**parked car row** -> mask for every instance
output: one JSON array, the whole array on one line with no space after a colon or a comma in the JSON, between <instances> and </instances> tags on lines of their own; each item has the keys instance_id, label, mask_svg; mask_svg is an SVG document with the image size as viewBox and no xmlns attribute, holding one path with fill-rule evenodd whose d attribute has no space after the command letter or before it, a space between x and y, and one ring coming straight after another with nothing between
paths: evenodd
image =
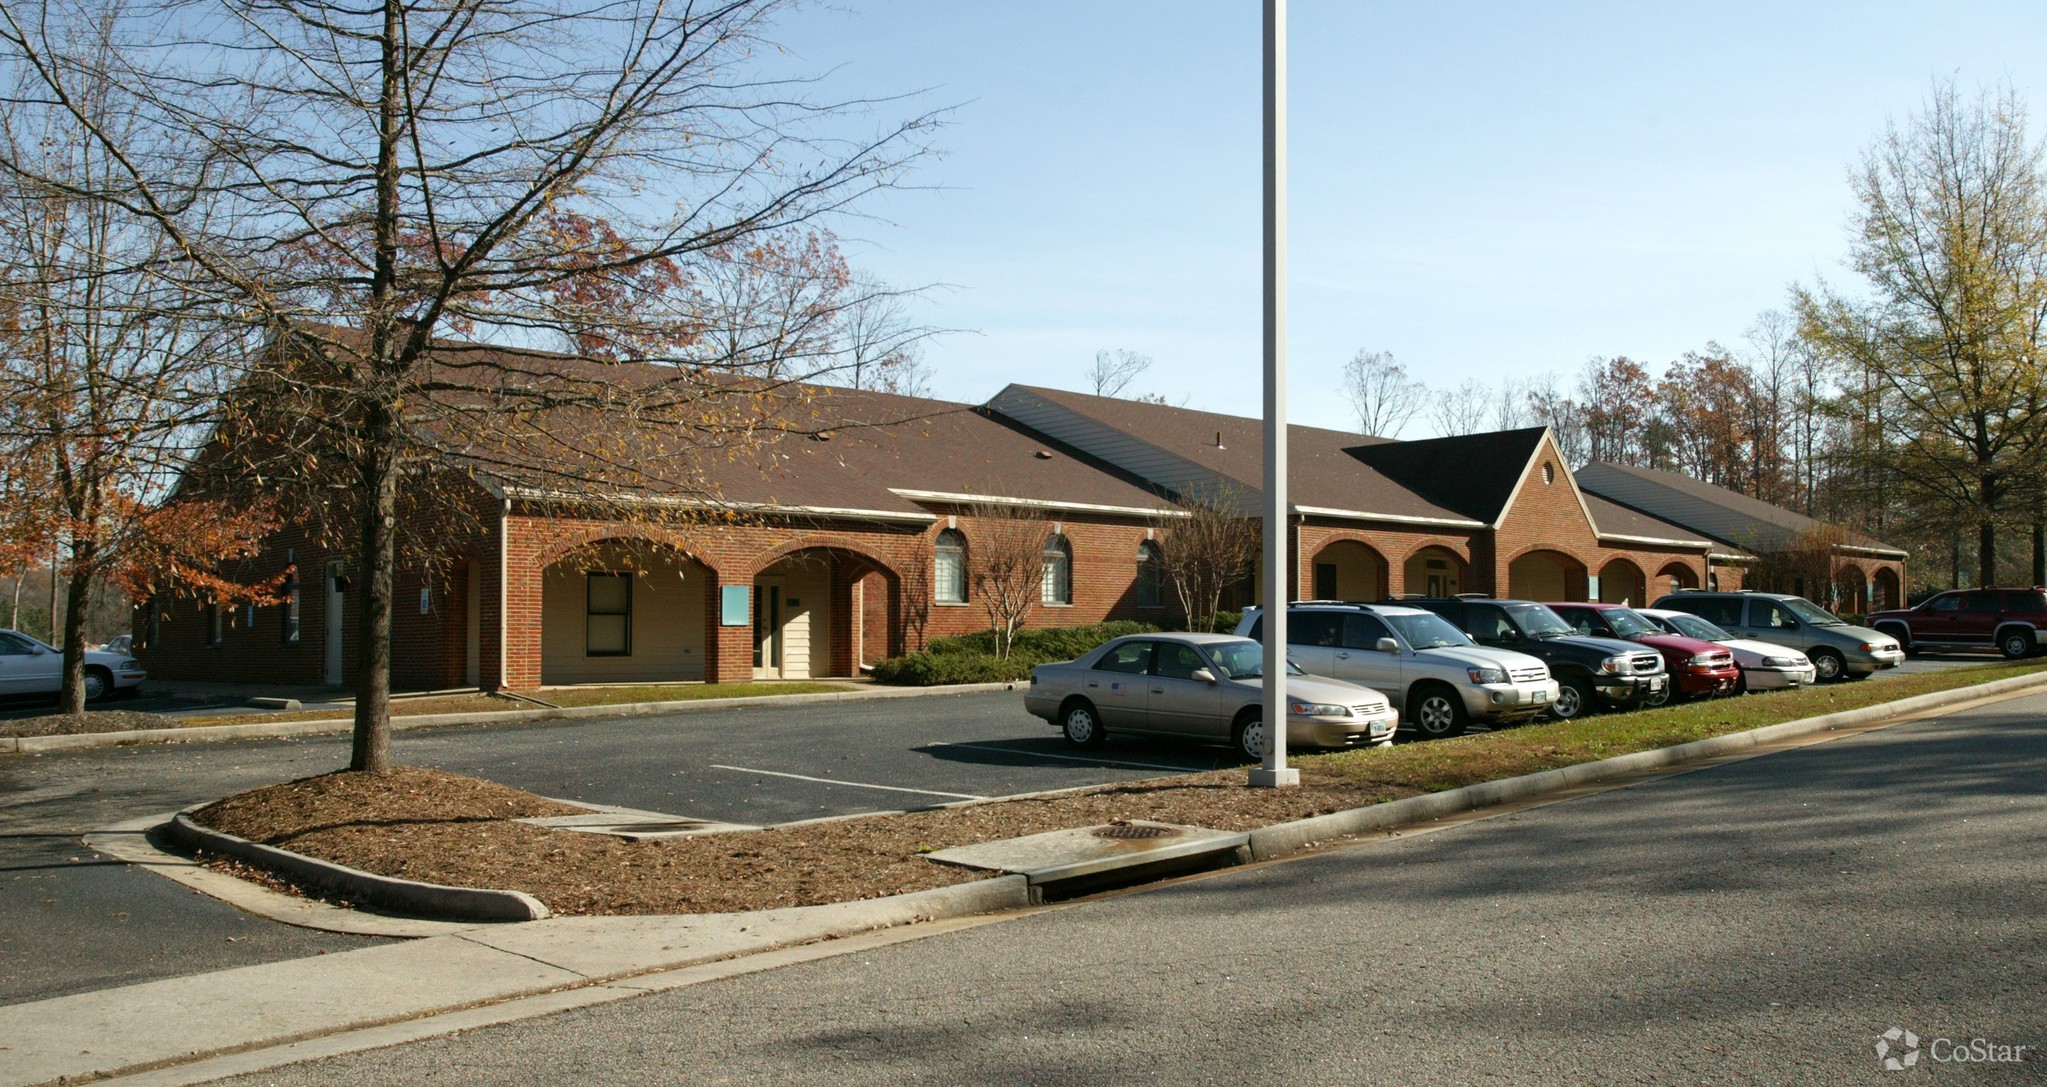
<instances>
[{"instance_id":1,"label":"parked car row","mask_svg":"<svg viewBox=\"0 0 2047 1087\"><path fill-rule=\"evenodd\" d=\"M1828 680L1864 677L1904 659L1896 638L1844 622L1802 597L1765 593L1681 592L1663 597L1650 610L1603 603L1545 603L1468 595L1378 602L1302 601L1288 605L1289 691L1288 743L1309 748L1390 744L1403 721L1417 739L1456 736L1476 720L1497 728L1542 715L1569 720L1596 709L1662 705L1676 698L1704 698L1805 686ZM1233 635L1158 633L1118 637L1074 661L1034 667L1025 706L1081 747L1101 744L1109 730L1229 743L1248 758L1259 758L1264 744L1262 704L1264 613L1248 608Z\"/></svg>"}]
</instances>

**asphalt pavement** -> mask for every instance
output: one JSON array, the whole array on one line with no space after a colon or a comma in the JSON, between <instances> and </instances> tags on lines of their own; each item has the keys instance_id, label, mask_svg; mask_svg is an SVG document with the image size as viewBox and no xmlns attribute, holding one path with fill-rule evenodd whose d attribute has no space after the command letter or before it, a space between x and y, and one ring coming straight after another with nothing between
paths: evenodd
<instances>
[{"instance_id":1,"label":"asphalt pavement","mask_svg":"<svg viewBox=\"0 0 2047 1087\"><path fill-rule=\"evenodd\" d=\"M1884 1070L1876 1044L1928 1082L2015 1083L2047 1080L2047 728L2047 696L2032 696L1437 830L1409 833L1300 860L1238 870L607 1005L222 1081L240 1087L344 1083L497 1085L682 1083L1055 1085L1120 1083L1453 1084L1600 1083L1831 1084L1918 1082ZM1956 1054L2020 1057L2016 1064L1956 1060Z\"/></svg>"},{"instance_id":2,"label":"asphalt pavement","mask_svg":"<svg viewBox=\"0 0 2047 1087\"><path fill-rule=\"evenodd\" d=\"M1075 752L1051 728L1022 711L1021 694L1005 692L777 707L753 707L652 717L612 718L399 732L392 738L397 761L488 778L541 794L728 822L763 823L930 805L956 799L1073 787L1238 764L1228 749L1116 740L1098 752ZM78 836L100 827L346 766L348 738L339 737L153 745L0 757L0 995L0 1005L370 945L377 939L317 932L266 921L85 849Z\"/></svg>"}]
</instances>

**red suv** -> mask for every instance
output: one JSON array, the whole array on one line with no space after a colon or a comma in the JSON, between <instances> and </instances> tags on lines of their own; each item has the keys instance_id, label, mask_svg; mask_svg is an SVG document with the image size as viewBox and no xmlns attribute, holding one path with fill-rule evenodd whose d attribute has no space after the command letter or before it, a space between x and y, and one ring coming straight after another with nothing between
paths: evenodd
<instances>
[{"instance_id":1,"label":"red suv","mask_svg":"<svg viewBox=\"0 0 2047 1087\"><path fill-rule=\"evenodd\" d=\"M2047 639L2047 589L2033 588L1992 588L1950 591L1935 595L1912 608L1875 612L1866 617L1866 625L1896 638L1907 652L1930 648L1998 649L2006 658L2017 659L2033 654Z\"/></svg>"},{"instance_id":2,"label":"red suv","mask_svg":"<svg viewBox=\"0 0 2047 1087\"><path fill-rule=\"evenodd\" d=\"M1661 705L1672 693L1684 697L1706 697L1736 693L1741 675L1729 648L1709 641L1668 633L1657 624L1624 605L1597 603L1552 603L1547 605L1581 634L1625 639L1653 647L1662 655L1673 682L1664 689L1664 697L1646 702L1650 705Z\"/></svg>"}]
</instances>

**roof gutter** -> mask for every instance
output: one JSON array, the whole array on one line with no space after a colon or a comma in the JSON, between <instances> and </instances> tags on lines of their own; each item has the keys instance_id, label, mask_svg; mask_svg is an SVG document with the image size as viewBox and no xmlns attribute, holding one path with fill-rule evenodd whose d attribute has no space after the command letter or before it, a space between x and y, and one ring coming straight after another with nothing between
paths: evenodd
<instances>
[{"instance_id":1,"label":"roof gutter","mask_svg":"<svg viewBox=\"0 0 2047 1087\"><path fill-rule=\"evenodd\" d=\"M1137 507L1003 496L890 488L891 493L911 501L1030 508L1075 512L1152 517L1186 517L1188 512L1180 509Z\"/></svg>"},{"instance_id":2,"label":"roof gutter","mask_svg":"<svg viewBox=\"0 0 2047 1087\"><path fill-rule=\"evenodd\" d=\"M1349 520L1372 521L1473 529L1485 529L1491 527L1485 523L1471 520L1390 514L1301 505L1292 506L1295 512L1305 516L1322 516Z\"/></svg>"},{"instance_id":3,"label":"roof gutter","mask_svg":"<svg viewBox=\"0 0 2047 1087\"><path fill-rule=\"evenodd\" d=\"M1671 539L1628 535L1602 532L1598 534L1599 539L1630 543L1679 547L1690 549L1710 547L1709 541L1690 539Z\"/></svg>"},{"instance_id":4,"label":"roof gutter","mask_svg":"<svg viewBox=\"0 0 2047 1087\"><path fill-rule=\"evenodd\" d=\"M677 498L612 494L595 496L577 492L544 490L519 487L505 487L506 499L565 504L596 502L698 509L722 512L761 513L794 516L834 517L838 518L924 525L937 521L936 515L922 512L885 511L853 508L789 505L771 502L731 502L692 498Z\"/></svg>"}]
</instances>

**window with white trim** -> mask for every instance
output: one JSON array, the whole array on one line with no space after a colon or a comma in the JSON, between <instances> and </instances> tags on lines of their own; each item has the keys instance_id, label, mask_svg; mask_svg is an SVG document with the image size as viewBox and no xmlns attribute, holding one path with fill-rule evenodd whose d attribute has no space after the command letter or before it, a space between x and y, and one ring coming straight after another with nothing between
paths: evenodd
<instances>
[{"instance_id":1,"label":"window with white trim","mask_svg":"<svg viewBox=\"0 0 2047 1087\"><path fill-rule=\"evenodd\" d=\"M1063 535L1055 533L1046 540L1042 552L1041 602L1050 605L1070 605L1072 601L1072 553L1070 545Z\"/></svg>"},{"instance_id":2,"label":"window with white trim","mask_svg":"<svg viewBox=\"0 0 2047 1087\"><path fill-rule=\"evenodd\" d=\"M1137 552L1136 605L1141 608L1156 608L1164 606L1164 575L1162 551L1157 544L1151 541L1140 542Z\"/></svg>"},{"instance_id":3,"label":"window with white trim","mask_svg":"<svg viewBox=\"0 0 2047 1087\"><path fill-rule=\"evenodd\" d=\"M967 599L967 564L966 541L964 534L955 529L945 529L937 536L933 576L935 601L942 603L965 603Z\"/></svg>"}]
</instances>

